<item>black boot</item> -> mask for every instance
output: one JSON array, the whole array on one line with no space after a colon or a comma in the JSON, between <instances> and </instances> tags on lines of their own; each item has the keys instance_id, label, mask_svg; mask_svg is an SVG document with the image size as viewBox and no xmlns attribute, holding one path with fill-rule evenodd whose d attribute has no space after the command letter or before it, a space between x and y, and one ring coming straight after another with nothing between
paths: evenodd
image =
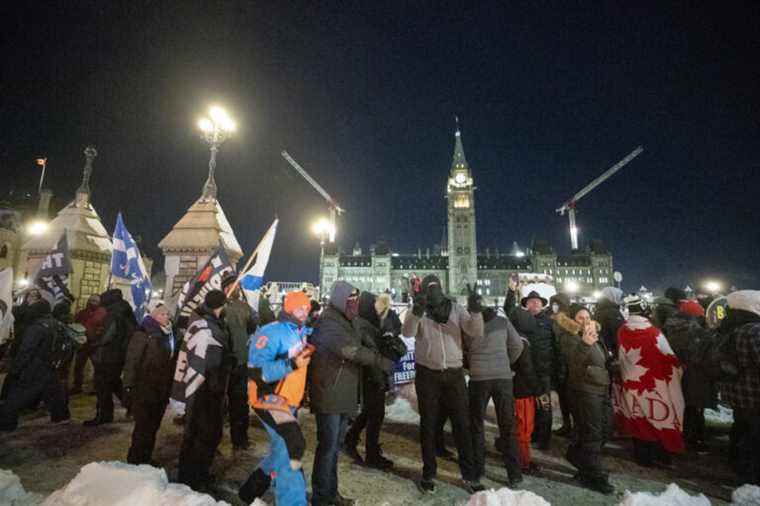
<instances>
[{"instance_id":1,"label":"black boot","mask_svg":"<svg viewBox=\"0 0 760 506\"><path fill-rule=\"evenodd\" d=\"M259 468L257 468L240 488L238 492L239 498L247 504L254 502L258 498L264 495L269 488L271 483L271 478L267 475Z\"/></svg>"}]
</instances>

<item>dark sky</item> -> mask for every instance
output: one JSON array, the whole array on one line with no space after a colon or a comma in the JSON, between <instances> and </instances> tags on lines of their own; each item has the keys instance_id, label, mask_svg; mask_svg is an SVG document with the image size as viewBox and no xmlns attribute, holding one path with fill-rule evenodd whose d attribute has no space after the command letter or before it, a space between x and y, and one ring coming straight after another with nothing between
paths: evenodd
<instances>
[{"instance_id":1,"label":"dark sky","mask_svg":"<svg viewBox=\"0 0 760 506\"><path fill-rule=\"evenodd\" d=\"M93 203L110 231L120 209L133 235L143 235L148 253L159 258L156 244L198 196L207 172L208 152L194 125L210 102L224 104L239 122L240 132L222 147L218 168L219 198L244 249L250 252L277 212L282 222L267 277L280 280L316 279L319 243L308 233L311 221L326 210L321 200L278 156L285 148L349 210L340 223L340 240L345 247L386 237L395 250L415 251L440 241L445 221L444 187L453 149L454 114L460 115L465 151L475 177L479 246L506 249L514 239L524 246L534 238L547 238L561 252L568 252L567 221L553 212L565 199L641 143L646 152L578 204L582 242L599 237L612 249L626 288L659 287L715 276L740 287L759 287L760 242L760 134L760 3L728 2L689 10L663 2L596 2L580 9L571 2L379 2L308 2L92 2L82 1L0 6L4 34L0 96L0 170L3 186L34 188L38 174L33 159L42 153L49 158L49 183L58 194L72 197L81 173L84 145L94 143L99 152L93 177Z\"/></svg>"}]
</instances>

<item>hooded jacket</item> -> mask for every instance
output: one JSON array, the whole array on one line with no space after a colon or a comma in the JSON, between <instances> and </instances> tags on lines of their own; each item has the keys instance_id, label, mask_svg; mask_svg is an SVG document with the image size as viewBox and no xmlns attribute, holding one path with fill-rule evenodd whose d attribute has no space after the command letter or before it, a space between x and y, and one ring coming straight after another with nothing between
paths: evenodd
<instances>
[{"instance_id":1,"label":"hooded jacket","mask_svg":"<svg viewBox=\"0 0 760 506\"><path fill-rule=\"evenodd\" d=\"M135 399L151 402L168 402L176 360L174 337L171 329L167 332L149 315L144 318L142 323L132 335L129 341L123 373L123 379L124 387L133 389Z\"/></svg>"},{"instance_id":2,"label":"hooded jacket","mask_svg":"<svg viewBox=\"0 0 760 506\"><path fill-rule=\"evenodd\" d=\"M497 379L512 379L514 375L510 366L520 357L524 347L522 339L509 321L494 314L484 325L484 336L471 338L469 345L469 369L471 381L481 381Z\"/></svg>"},{"instance_id":3,"label":"hooded jacket","mask_svg":"<svg viewBox=\"0 0 760 506\"><path fill-rule=\"evenodd\" d=\"M249 337L254 334L258 325L258 316L248 304L240 299L228 298L224 311L224 319L229 329L236 358L238 367L246 365L248 360L248 347Z\"/></svg>"},{"instance_id":4,"label":"hooded jacket","mask_svg":"<svg viewBox=\"0 0 760 506\"><path fill-rule=\"evenodd\" d=\"M600 339L591 346L582 341L582 327L574 320L560 313L556 319L560 348L563 355L567 361L567 389L600 395L607 395L610 383L610 377L607 367L609 355L604 342Z\"/></svg>"},{"instance_id":5,"label":"hooded jacket","mask_svg":"<svg viewBox=\"0 0 760 506\"><path fill-rule=\"evenodd\" d=\"M312 411L321 414L346 414L355 412L358 404L358 389L362 366L375 367L387 372L394 366L391 361L381 356L379 352L363 344L360 335L346 316L346 302L355 288L344 281L337 281L333 286L329 305L323 312L316 324L310 342L316 348L308 370L308 385Z\"/></svg>"},{"instance_id":6,"label":"hooded jacket","mask_svg":"<svg viewBox=\"0 0 760 506\"><path fill-rule=\"evenodd\" d=\"M531 351L533 359L533 365L536 375L540 378L551 378L555 373L555 361L557 354L555 340L553 333L553 322L545 310L534 316L522 307L514 307L510 315L510 319L519 334L526 337L531 344Z\"/></svg>"},{"instance_id":7,"label":"hooded jacket","mask_svg":"<svg viewBox=\"0 0 760 506\"><path fill-rule=\"evenodd\" d=\"M601 326L599 338L604 341L606 346L612 353L616 353L618 342L618 332L624 321L623 315L620 311L620 305L608 299L601 299L598 303L594 314L594 318Z\"/></svg>"},{"instance_id":8,"label":"hooded jacket","mask_svg":"<svg viewBox=\"0 0 760 506\"><path fill-rule=\"evenodd\" d=\"M10 374L18 379L18 383L14 382L14 386L22 388L46 381L54 372L51 363L51 354L54 335L54 330L58 323L52 316L49 303L45 299L27 306L25 315L26 323L24 334L21 339L18 351L11 364Z\"/></svg>"},{"instance_id":9,"label":"hooded jacket","mask_svg":"<svg viewBox=\"0 0 760 506\"><path fill-rule=\"evenodd\" d=\"M434 370L444 370L450 368L461 368L463 364L463 333L471 338L483 336L484 330L482 313L470 313L458 303L451 301L451 309L447 323L439 323L432 319L426 314L421 317L414 315L411 311L407 312L402 329L402 335L415 338L415 362L427 368Z\"/></svg>"},{"instance_id":10,"label":"hooded jacket","mask_svg":"<svg viewBox=\"0 0 760 506\"><path fill-rule=\"evenodd\" d=\"M128 340L134 331L137 325L131 306L122 297L121 291L117 289L111 289L101 294L102 319L100 324L96 324L98 330L94 340L91 344L94 350L92 360L94 364L105 365L124 364Z\"/></svg>"}]
</instances>

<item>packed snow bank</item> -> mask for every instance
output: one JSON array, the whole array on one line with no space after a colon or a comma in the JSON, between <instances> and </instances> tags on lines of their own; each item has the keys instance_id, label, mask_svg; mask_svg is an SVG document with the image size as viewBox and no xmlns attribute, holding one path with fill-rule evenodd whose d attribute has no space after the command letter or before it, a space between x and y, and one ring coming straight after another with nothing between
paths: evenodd
<instances>
[{"instance_id":1,"label":"packed snow bank","mask_svg":"<svg viewBox=\"0 0 760 506\"><path fill-rule=\"evenodd\" d=\"M710 501L702 494L695 496L691 496L675 484L671 483L664 492L658 495L647 492L641 492L633 493L626 491L624 499L619 506L711 506Z\"/></svg>"},{"instance_id":2,"label":"packed snow bank","mask_svg":"<svg viewBox=\"0 0 760 506\"><path fill-rule=\"evenodd\" d=\"M551 504L541 497L530 491L515 491L508 488L502 488L498 490L489 490L475 493L469 499L465 506L549 506Z\"/></svg>"},{"instance_id":3,"label":"packed snow bank","mask_svg":"<svg viewBox=\"0 0 760 506\"><path fill-rule=\"evenodd\" d=\"M170 484L164 470L145 465L136 466L119 462L98 462L88 464L82 468L77 476L63 488L56 491L45 500L42 506L91 506L108 504L113 506L144 505L169 506L230 506L225 502L218 502L210 496L197 493L185 485Z\"/></svg>"},{"instance_id":4,"label":"packed snow bank","mask_svg":"<svg viewBox=\"0 0 760 506\"><path fill-rule=\"evenodd\" d=\"M717 410L707 409L704 410L704 414L706 422L713 425L731 425L734 421L733 410L723 405L719 404Z\"/></svg>"},{"instance_id":5,"label":"packed snow bank","mask_svg":"<svg viewBox=\"0 0 760 506\"><path fill-rule=\"evenodd\" d=\"M0 505L19 506L27 506L38 505L43 498L37 494L29 493L25 490L21 483L20 478L10 471L0 469Z\"/></svg>"},{"instance_id":6,"label":"packed snow bank","mask_svg":"<svg viewBox=\"0 0 760 506\"><path fill-rule=\"evenodd\" d=\"M746 484L734 490L732 494L732 504L739 506L760 506L760 487L752 485Z\"/></svg>"}]
</instances>

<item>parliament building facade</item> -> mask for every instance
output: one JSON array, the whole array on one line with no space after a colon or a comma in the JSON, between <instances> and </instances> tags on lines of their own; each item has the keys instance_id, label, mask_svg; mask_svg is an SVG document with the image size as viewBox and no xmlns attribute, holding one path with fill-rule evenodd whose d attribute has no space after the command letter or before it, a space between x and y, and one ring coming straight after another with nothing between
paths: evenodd
<instances>
[{"instance_id":1,"label":"parliament building facade","mask_svg":"<svg viewBox=\"0 0 760 506\"><path fill-rule=\"evenodd\" d=\"M509 276L514 273L534 273L551 276L557 289L572 283L580 296L590 296L596 291L613 283L613 259L609 251L598 241L593 241L585 249L566 256L557 254L547 241L535 241L526 251L521 251L515 243L509 252L477 250L473 175L464 153L461 131L456 128L454 153L446 188L447 211L447 234L445 244L413 254L403 254L392 251L390 245L381 241L365 251L357 244L350 253L341 251L336 244L326 244L320 261L320 283L321 293L328 295L335 280L345 280L360 289L377 293L390 290L396 300L402 300L409 289L409 278L435 274L441 279L445 292L459 297L465 294L467 285L475 286L488 302L505 295Z\"/></svg>"}]
</instances>

